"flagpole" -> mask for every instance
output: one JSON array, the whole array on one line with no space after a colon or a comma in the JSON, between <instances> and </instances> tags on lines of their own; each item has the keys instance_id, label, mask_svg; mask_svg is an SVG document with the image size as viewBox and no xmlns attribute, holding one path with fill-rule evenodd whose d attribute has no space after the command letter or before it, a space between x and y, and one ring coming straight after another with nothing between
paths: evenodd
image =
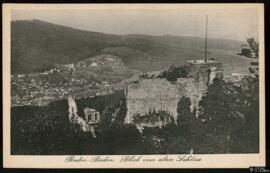
<instances>
[{"instance_id":1,"label":"flagpole","mask_svg":"<svg viewBox=\"0 0 270 173\"><path fill-rule=\"evenodd\" d=\"M208 22L208 15L206 15L206 29L205 42L205 64L207 61L207 36Z\"/></svg>"}]
</instances>

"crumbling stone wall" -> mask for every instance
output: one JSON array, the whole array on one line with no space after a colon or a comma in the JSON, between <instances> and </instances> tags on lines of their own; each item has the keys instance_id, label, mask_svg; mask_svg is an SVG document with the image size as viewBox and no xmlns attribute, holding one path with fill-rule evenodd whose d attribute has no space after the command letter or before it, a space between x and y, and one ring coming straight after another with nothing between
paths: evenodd
<instances>
[{"instance_id":1,"label":"crumbling stone wall","mask_svg":"<svg viewBox=\"0 0 270 173\"><path fill-rule=\"evenodd\" d=\"M199 96L198 84L196 84L194 78L178 78L176 85L178 89L179 95L180 96L179 99L180 100L182 96L184 96L190 99L191 103L191 104L190 108L192 112L198 105L198 102L200 101L197 101Z\"/></svg>"},{"instance_id":2,"label":"crumbling stone wall","mask_svg":"<svg viewBox=\"0 0 270 173\"><path fill-rule=\"evenodd\" d=\"M221 63L214 61L209 61L206 63L200 60L198 61L189 61L187 64L191 66L188 78L179 78L174 85L165 79L158 78L150 79L144 79L128 84L126 93L127 101L127 110L126 123L132 123L133 117L134 115L139 113L141 115L147 114L151 110L164 110L172 114L175 120L177 120L177 105L180 99L184 96L189 98L191 102L191 112L195 109L198 110L200 101L207 91L208 87L216 76L222 74L222 68Z\"/></svg>"},{"instance_id":3,"label":"crumbling stone wall","mask_svg":"<svg viewBox=\"0 0 270 173\"><path fill-rule=\"evenodd\" d=\"M188 83L186 88L182 87L183 88L179 87L183 94L181 94L187 97L190 98L191 102L191 110L193 111L195 108L198 109L200 100L201 100L203 96L207 93L208 87L208 86L212 84L215 77L222 78L223 69L222 68L222 64L216 61L208 60L209 61L205 62L202 60L193 60L185 62L191 67L190 70L189 75L190 79L181 79L183 78L178 79L177 83L181 86L182 84L186 82Z\"/></svg>"},{"instance_id":4,"label":"crumbling stone wall","mask_svg":"<svg viewBox=\"0 0 270 173\"><path fill-rule=\"evenodd\" d=\"M127 110L126 123L131 123L133 119L133 116L138 113L142 115L146 114L151 110L163 110L168 112L171 113L174 118L177 119L177 109L176 111L178 100L179 100L179 96L177 87L165 79L162 79L156 78L154 79L144 79L140 81L129 84L127 90L126 94L127 100Z\"/></svg>"}]
</instances>

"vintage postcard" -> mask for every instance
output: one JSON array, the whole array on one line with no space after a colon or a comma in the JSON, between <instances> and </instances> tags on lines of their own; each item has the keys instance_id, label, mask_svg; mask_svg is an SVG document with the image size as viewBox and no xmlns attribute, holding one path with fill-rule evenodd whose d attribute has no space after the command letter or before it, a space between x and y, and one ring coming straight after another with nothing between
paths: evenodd
<instances>
[{"instance_id":1,"label":"vintage postcard","mask_svg":"<svg viewBox=\"0 0 270 173\"><path fill-rule=\"evenodd\" d=\"M9 168L247 168L253 166L265 166L265 132L264 23L264 4L3 4L3 135L4 167Z\"/></svg>"}]
</instances>

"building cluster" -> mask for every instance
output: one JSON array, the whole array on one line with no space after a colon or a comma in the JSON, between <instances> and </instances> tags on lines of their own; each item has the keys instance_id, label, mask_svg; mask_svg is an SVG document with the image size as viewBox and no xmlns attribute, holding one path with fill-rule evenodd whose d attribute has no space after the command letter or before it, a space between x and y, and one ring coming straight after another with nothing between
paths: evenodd
<instances>
[{"instance_id":1,"label":"building cluster","mask_svg":"<svg viewBox=\"0 0 270 173\"><path fill-rule=\"evenodd\" d=\"M85 68L94 70L103 69L105 67L112 67L110 68L115 69L119 67L119 65L123 65L122 62L122 60L118 57L113 55L107 54L103 54L98 56L89 58L78 62L75 65L76 68Z\"/></svg>"},{"instance_id":2,"label":"building cluster","mask_svg":"<svg viewBox=\"0 0 270 173\"><path fill-rule=\"evenodd\" d=\"M30 105L43 106L51 101L67 97L68 93L78 93L84 90L93 90L93 95L106 95L111 93L114 91L109 87L110 83L107 81L93 82L95 81L88 81L83 78L79 77L74 70L68 71L64 70L60 71L59 69L52 69L45 72L39 73L27 74L12 75L11 80L11 106L17 106ZM103 87L105 89L99 89Z\"/></svg>"},{"instance_id":3,"label":"building cluster","mask_svg":"<svg viewBox=\"0 0 270 173\"><path fill-rule=\"evenodd\" d=\"M45 104L47 104L46 100L49 101L53 100L56 98L63 98L68 92L65 87L55 84L50 83L50 82L39 79L30 78L26 76L27 77L21 78L13 78L11 84L12 84L11 88L12 90L11 99L11 103L13 106L32 105L36 105L41 106Z\"/></svg>"}]
</instances>

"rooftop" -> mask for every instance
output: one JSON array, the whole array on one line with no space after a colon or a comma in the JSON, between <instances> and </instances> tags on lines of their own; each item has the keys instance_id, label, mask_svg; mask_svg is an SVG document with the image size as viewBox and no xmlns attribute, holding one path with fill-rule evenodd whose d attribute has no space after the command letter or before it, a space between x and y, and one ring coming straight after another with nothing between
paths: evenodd
<instances>
[{"instance_id":1,"label":"rooftop","mask_svg":"<svg viewBox=\"0 0 270 173\"><path fill-rule=\"evenodd\" d=\"M186 60L185 63L192 64L209 64L220 63L218 61L212 60L207 59L207 61L206 63L204 59L198 59L196 60Z\"/></svg>"}]
</instances>

